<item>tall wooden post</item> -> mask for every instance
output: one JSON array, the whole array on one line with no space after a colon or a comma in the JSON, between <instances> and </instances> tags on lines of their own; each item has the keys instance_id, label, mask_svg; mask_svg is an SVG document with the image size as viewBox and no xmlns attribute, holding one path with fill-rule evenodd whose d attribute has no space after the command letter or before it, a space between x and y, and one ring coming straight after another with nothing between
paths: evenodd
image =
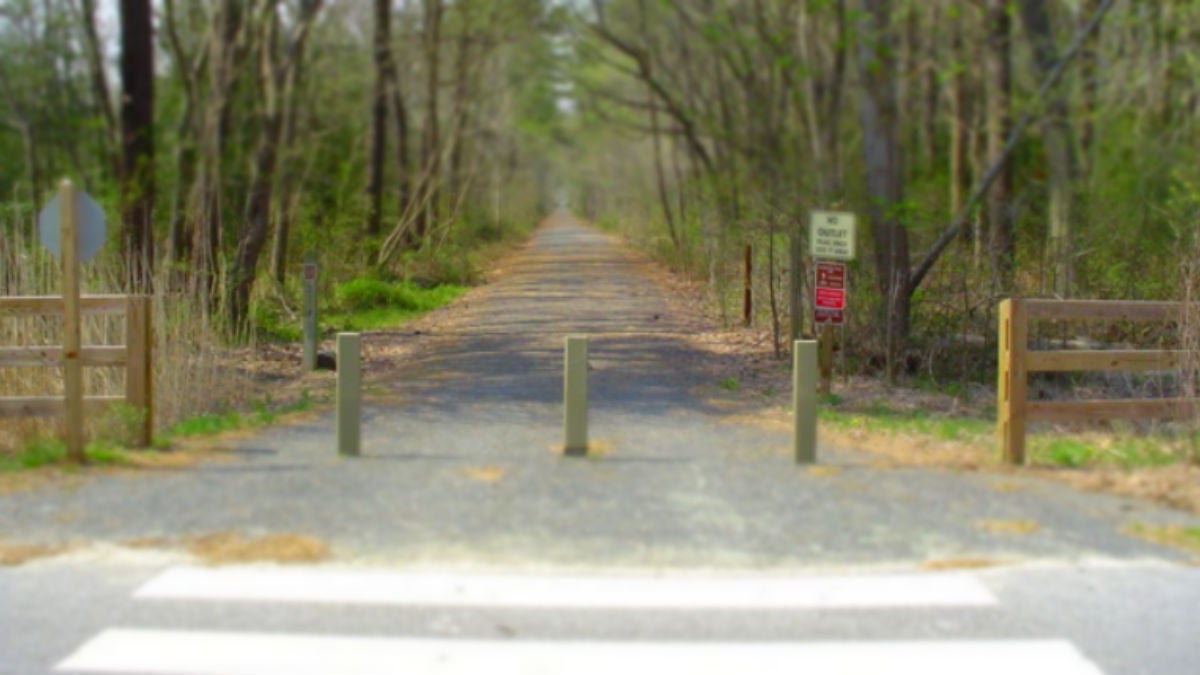
<instances>
[{"instance_id":1,"label":"tall wooden post","mask_svg":"<svg viewBox=\"0 0 1200 675\"><path fill-rule=\"evenodd\" d=\"M307 372L316 369L317 337L317 322L316 315L317 293L317 278L318 272L316 251L310 249L306 252L302 272L303 296L303 340L302 363L303 370Z\"/></svg>"},{"instance_id":2,"label":"tall wooden post","mask_svg":"<svg viewBox=\"0 0 1200 675\"><path fill-rule=\"evenodd\" d=\"M81 336L80 295L78 248L78 213L77 190L69 180L64 180L59 187L58 193L60 240L61 287L64 309L62 328L63 332L64 408L65 439L69 461L81 464L85 462L84 436L83 385L81 353Z\"/></svg>"},{"instance_id":3,"label":"tall wooden post","mask_svg":"<svg viewBox=\"0 0 1200 675\"><path fill-rule=\"evenodd\" d=\"M140 417L135 441L139 447L148 447L152 442L154 422L153 399L151 298L147 296L128 296L126 306L126 402L140 413Z\"/></svg>"},{"instance_id":4,"label":"tall wooden post","mask_svg":"<svg viewBox=\"0 0 1200 675\"><path fill-rule=\"evenodd\" d=\"M752 274L752 246L749 244L745 244L743 254L743 322L746 327L752 325L753 313Z\"/></svg>"},{"instance_id":5,"label":"tall wooden post","mask_svg":"<svg viewBox=\"0 0 1200 675\"><path fill-rule=\"evenodd\" d=\"M999 310L997 416L999 439L1003 460L1010 464L1025 464L1025 439L1027 388L1026 354L1028 343L1028 321L1026 308L1023 300L1014 298L1002 301Z\"/></svg>"}]
</instances>

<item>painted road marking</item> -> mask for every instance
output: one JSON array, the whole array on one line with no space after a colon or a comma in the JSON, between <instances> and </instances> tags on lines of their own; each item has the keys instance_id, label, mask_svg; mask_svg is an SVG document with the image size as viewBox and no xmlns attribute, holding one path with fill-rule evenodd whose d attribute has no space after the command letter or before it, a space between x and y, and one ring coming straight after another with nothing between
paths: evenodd
<instances>
[{"instance_id":1,"label":"painted road marking","mask_svg":"<svg viewBox=\"0 0 1200 675\"><path fill-rule=\"evenodd\" d=\"M1057 675L1102 675L1101 671L1066 640L928 642L714 643L546 642L505 642L401 639L255 633L201 632L114 629L104 631L57 666L58 671L193 675L260 675L267 672L294 675L387 675L392 673L522 675L530 673L610 674L616 672L687 673L691 675L830 673L878 674L917 673L924 675L1010 675L1024 672L1053 673Z\"/></svg>"},{"instance_id":2,"label":"painted road marking","mask_svg":"<svg viewBox=\"0 0 1200 675\"><path fill-rule=\"evenodd\" d=\"M993 606L996 597L975 577L961 573L787 578L687 578L475 575L471 574L416 574L373 571L294 570L258 567L213 569L192 567L171 568L145 584L135 594L136 598L311 603L358 605L502 607L515 608L634 609L690 610L695 609L745 610L798 609L865 609Z\"/></svg>"}]
</instances>

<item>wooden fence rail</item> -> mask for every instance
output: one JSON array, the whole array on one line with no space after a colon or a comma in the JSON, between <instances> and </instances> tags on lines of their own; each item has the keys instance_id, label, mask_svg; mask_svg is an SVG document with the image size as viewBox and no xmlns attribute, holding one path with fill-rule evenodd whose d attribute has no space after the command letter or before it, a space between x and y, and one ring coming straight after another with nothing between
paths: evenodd
<instances>
[{"instance_id":1,"label":"wooden fence rail","mask_svg":"<svg viewBox=\"0 0 1200 675\"><path fill-rule=\"evenodd\" d=\"M80 297L80 312L85 315L125 315L126 343L118 346L83 346L79 357L83 366L125 366L126 383L124 396L84 396L85 411L97 411L119 402L125 402L140 413L135 441L141 446L148 446L152 442L153 424L153 401L150 297L146 296L96 295ZM33 417L62 415L67 410L63 396L32 396L28 397L0 397L0 417ZM29 347L0 347L0 367L31 367L60 366L66 361L63 346L45 346ZM25 296L21 297L0 297L0 320L10 317L62 315L64 308L62 298L55 296Z\"/></svg>"},{"instance_id":2,"label":"wooden fence rail","mask_svg":"<svg viewBox=\"0 0 1200 675\"><path fill-rule=\"evenodd\" d=\"M1149 418L1188 419L1197 412L1196 401L1189 399L1167 399L1093 400L1057 402L1027 401L1027 381L1029 372L1129 371L1173 369L1184 363L1187 352L1175 350L1030 350L1028 346L1029 322L1037 320L1085 320L1167 322L1178 320L1182 316L1183 302L1009 299L1000 303L997 416L1001 450L1004 460L1017 465L1025 462L1026 422L1037 421L1062 422Z\"/></svg>"}]
</instances>

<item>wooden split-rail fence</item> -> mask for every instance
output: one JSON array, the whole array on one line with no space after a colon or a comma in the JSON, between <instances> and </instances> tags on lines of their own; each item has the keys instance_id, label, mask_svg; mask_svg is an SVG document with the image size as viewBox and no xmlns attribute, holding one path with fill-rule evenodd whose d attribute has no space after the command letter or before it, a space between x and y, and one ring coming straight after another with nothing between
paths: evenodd
<instances>
[{"instance_id":1,"label":"wooden split-rail fence","mask_svg":"<svg viewBox=\"0 0 1200 675\"><path fill-rule=\"evenodd\" d=\"M63 396L0 397L0 417L42 417L63 415L68 428L82 428L84 413L103 409L115 403L126 403L139 413L136 434L136 442L143 447L152 441L153 419L152 364L150 297L138 295L94 295L79 297L79 312L84 315L124 315L126 340L124 345L82 346L78 355L69 355L63 346L0 346L0 367L65 367L69 357L77 358L83 367L125 367L125 392L123 396L72 396L69 391ZM0 297L0 320L10 317L48 316L63 315L64 299L56 296L21 296L15 297ZM73 398L83 405L72 405Z\"/></svg>"},{"instance_id":2,"label":"wooden split-rail fence","mask_svg":"<svg viewBox=\"0 0 1200 675\"><path fill-rule=\"evenodd\" d=\"M1025 443L1027 423L1039 421L1060 423L1120 419L1187 419L1196 415L1196 400L1183 398L1062 401L1028 401L1028 374L1036 372L1123 371L1165 370L1179 368L1186 363L1189 353L1181 350L1031 350L1028 345L1030 324L1035 321L1122 321L1171 323L1183 319L1184 303L1173 302L1026 299L1007 299L1000 304L999 334L998 430L1003 458L1009 463L1022 464L1026 460Z\"/></svg>"}]
</instances>

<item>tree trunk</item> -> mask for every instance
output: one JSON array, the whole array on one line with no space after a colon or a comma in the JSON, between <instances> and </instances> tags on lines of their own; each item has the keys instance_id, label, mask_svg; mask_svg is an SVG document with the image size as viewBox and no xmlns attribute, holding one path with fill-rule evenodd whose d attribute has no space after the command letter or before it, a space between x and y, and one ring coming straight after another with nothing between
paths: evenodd
<instances>
[{"instance_id":1,"label":"tree trunk","mask_svg":"<svg viewBox=\"0 0 1200 675\"><path fill-rule=\"evenodd\" d=\"M96 100L96 107L104 121L105 131L101 145L104 162L119 174L122 166L113 149L113 139L117 138L117 124L113 110L110 88L101 45L96 25L96 15L95 0L81 0L82 21L84 30L93 95Z\"/></svg>"},{"instance_id":2,"label":"tree trunk","mask_svg":"<svg viewBox=\"0 0 1200 675\"><path fill-rule=\"evenodd\" d=\"M382 222L384 167L387 142L387 70L390 47L391 0L374 0L374 10L373 53L375 69L372 95L371 120L367 149L368 159L366 189L366 235L372 240L380 235Z\"/></svg>"},{"instance_id":3,"label":"tree trunk","mask_svg":"<svg viewBox=\"0 0 1200 675\"><path fill-rule=\"evenodd\" d=\"M1094 159L1095 123L1099 85L1098 63L1095 42L1089 42L1079 54L1080 66L1081 91L1079 115L1081 120L1080 139L1080 160L1079 173L1085 176L1090 172ZM1083 0L1078 14L1077 29L1082 29L1095 13L1098 6L1098 0Z\"/></svg>"},{"instance_id":4,"label":"tree trunk","mask_svg":"<svg viewBox=\"0 0 1200 675\"><path fill-rule=\"evenodd\" d=\"M281 138L288 107L295 104L294 97L310 28L322 5L322 0L304 0L295 26L282 55L277 54L279 23L277 0L268 0L272 5L265 22L260 53L259 80L262 98L259 140L252 161L252 174L245 207L241 232L227 279L228 289L227 307L230 333L235 336L245 335L247 324L250 297L260 256L268 237Z\"/></svg>"},{"instance_id":5,"label":"tree trunk","mask_svg":"<svg viewBox=\"0 0 1200 675\"><path fill-rule=\"evenodd\" d=\"M650 97L649 102L649 111L651 126L651 141L653 145L653 156L658 194L671 241L674 249L677 254L681 252L681 243L668 189L663 163L658 113L655 101Z\"/></svg>"},{"instance_id":6,"label":"tree trunk","mask_svg":"<svg viewBox=\"0 0 1200 675\"><path fill-rule=\"evenodd\" d=\"M987 95L986 146L988 161L994 161L1001 153L1011 129L1010 101L1012 88L1011 57L1011 20L1009 12L1010 0L989 0L985 18L987 51ZM1012 165L1006 162L988 192L986 206L988 232L990 240L989 252L994 288L1003 293L1011 289L1015 256L1015 245L1013 233L1012 184Z\"/></svg>"},{"instance_id":7,"label":"tree trunk","mask_svg":"<svg viewBox=\"0 0 1200 675\"><path fill-rule=\"evenodd\" d=\"M887 374L893 383L899 374L908 336L911 292L909 278L909 246L907 232L900 220L898 210L903 198L902 165L898 140L898 117L894 59L895 39L890 21L891 0L860 0L859 60L863 85L860 110L868 206L868 218L875 245L875 270L881 299Z\"/></svg>"},{"instance_id":8,"label":"tree trunk","mask_svg":"<svg viewBox=\"0 0 1200 675\"><path fill-rule=\"evenodd\" d=\"M453 117L454 123L450 145L449 186L457 200L465 188L463 170L466 154L465 134L470 123L470 86L471 64L474 57L472 50L472 2L459 2L458 6L461 24L456 48L453 102Z\"/></svg>"},{"instance_id":9,"label":"tree trunk","mask_svg":"<svg viewBox=\"0 0 1200 675\"><path fill-rule=\"evenodd\" d=\"M228 121L232 107L232 91L236 74L246 59L245 37L248 23L243 0L223 0L217 9L213 22L214 26L207 44L208 82L202 119L199 125L199 172L191 198L191 217L194 221L192 253L196 287L202 302L216 302L218 298L218 262L221 256L224 225L221 198L223 174L223 160L228 140Z\"/></svg>"},{"instance_id":10,"label":"tree trunk","mask_svg":"<svg viewBox=\"0 0 1200 675\"><path fill-rule=\"evenodd\" d=\"M122 189L122 242L126 257L126 286L132 292L145 292L151 287L154 267L153 207L155 197L154 146L154 56L152 3L148 0L120 0L122 46L120 64L123 91L121 105L122 155L121 177Z\"/></svg>"},{"instance_id":11,"label":"tree trunk","mask_svg":"<svg viewBox=\"0 0 1200 675\"><path fill-rule=\"evenodd\" d=\"M969 135L971 127L971 114L969 110L969 100L966 94L965 67L955 69L950 80L950 146L949 155L950 211L955 214L961 210L965 191L969 186L967 167L968 163ZM950 51L955 62L967 63L968 54L964 47L964 7L954 14L950 28L951 34L951 42ZM964 233L971 234L970 228L964 228Z\"/></svg>"},{"instance_id":12,"label":"tree trunk","mask_svg":"<svg viewBox=\"0 0 1200 675\"><path fill-rule=\"evenodd\" d=\"M423 144L423 174L421 178L422 189L420 199L422 203L422 216L417 222L417 246L424 245L426 238L436 223L440 210L441 154L442 154L439 115L440 63L440 47L444 10L444 0L425 0L425 34L426 64L428 69L426 85L426 114Z\"/></svg>"},{"instance_id":13,"label":"tree trunk","mask_svg":"<svg viewBox=\"0 0 1200 675\"><path fill-rule=\"evenodd\" d=\"M1071 244L1071 194L1075 168L1074 152L1068 120L1067 102L1062 95L1057 95L1049 101L1046 115L1041 126L1049 171L1048 204L1049 233L1047 251L1051 277L1050 289L1059 297L1070 297L1072 281ZM1044 78L1056 64L1057 57L1051 22L1043 2L1036 0L1021 0L1020 6L1022 19L1033 45L1035 67L1039 78Z\"/></svg>"}]
</instances>

